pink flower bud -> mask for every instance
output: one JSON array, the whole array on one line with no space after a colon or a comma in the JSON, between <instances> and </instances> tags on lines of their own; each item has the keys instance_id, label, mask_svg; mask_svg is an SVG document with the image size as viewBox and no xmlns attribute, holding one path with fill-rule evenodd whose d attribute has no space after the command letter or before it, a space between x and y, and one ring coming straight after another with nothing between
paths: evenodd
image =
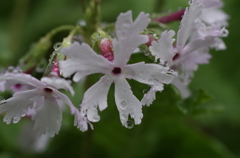
<instances>
[{"instance_id":1,"label":"pink flower bud","mask_svg":"<svg viewBox=\"0 0 240 158\"><path fill-rule=\"evenodd\" d=\"M152 41L156 41L157 40L152 37L148 35L149 39L147 43L145 44L149 47L150 47L152 42Z\"/></svg>"},{"instance_id":2,"label":"pink flower bud","mask_svg":"<svg viewBox=\"0 0 240 158\"><path fill-rule=\"evenodd\" d=\"M60 76L59 65L57 60L56 59L53 63L53 65L50 75L55 76Z\"/></svg>"},{"instance_id":3,"label":"pink flower bud","mask_svg":"<svg viewBox=\"0 0 240 158\"><path fill-rule=\"evenodd\" d=\"M112 40L108 38L105 38L101 40L100 45L101 54L108 60L111 61L113 61L114 57L113 50Z\"/></svg>"},{"instance_id":4,"label":"pink flower bud","mask_svg":"<svg viewBox=\"0 0 240 158\"><path fill-rule=\"evenodd\" d=\"M175 12L169 15L154 19L152 20L154 21L166 24L174 21L181 21L182 20L182 16L184 15L185 10L181 10L176 12Z\"/></svg>"}]
</instances>

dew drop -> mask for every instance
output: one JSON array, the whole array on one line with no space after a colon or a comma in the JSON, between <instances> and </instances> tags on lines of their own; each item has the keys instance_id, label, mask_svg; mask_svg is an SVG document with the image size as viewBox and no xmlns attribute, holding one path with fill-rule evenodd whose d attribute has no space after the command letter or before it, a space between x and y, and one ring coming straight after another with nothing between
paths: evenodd
<instances>
[{"instance_id":1,"label":"dew drop","mask_svg":"<svg viewBox=\"0 0 240 158\"><path fill-rule=\"evenodd\" d=\"M143 91L143 94L147 94L148 92L147 88L146 90L145 88Z\"/></svg>"},{"instance_id":2,"label":"dew drop","mask_svg":"<svg viewBox=\"0 0 240 158\"><path fill-rule=\"evenodd\" d=\"M12 72L14 72L15 68L16 67L10 66L9 66L7 70L7 71L11 73Z\"/></svg>"},{"instance_id":3,"label":"dew drop","mask_svg":"<svg viewBox=\"0 0 240 158\"><path fill-rule=\"evenodd\" d=\"M18 123L19 119L16 115L13 119L13 123Z\"/></svg>"},{"instance_id":4,"label":"dew drop","mask_svg":"<svg viewBox=\"0 0 240 158\"><path fill-rule=\"evenodd\" d=\"M1 96L0 97L0 104L5 103L5 99Z\"/></svg>"},{"instance_id":5,"label":"dew drop","mask_svg":"<svg viewBox=\"0 0 240 158\"><path fill-rule=\"evenodd\" d=\"M21 117L25 117L26 116L26 112L22 112L21 115Z\"/></svg>"},{"instance_id":6,"label":"dew drop","mask_svg":"<svg viewBox=\"0 0 240 158\"><path fill-rule=\"evenodd\" d=\"M126 123L126 127L129 129L130 129L134 127L134 122L132 120L128 120Z\"/></svg>"},{"instance_id":7,"label":"dew drop","mask_svg":"<svg viewBox=\"0 0 240 158\"><path fill-rule=\"evenodd\" d=\"M124 110L127 108L127 102L126 101L122 101L120 104L120 108Z\"/></svg>"},{"instance_id":8,"label":"dew drop","mask_svg":"<svg viewBox=\"0 0 240 158\"><path fill-rule=\"evenodd\" d=\"M94 117L93 115L93 122L98 122L100 120L100 116L99 115L95 115Z\"/></svg>"},{"instance_id":9,"label":"dew drop","mask_svg":"<svg viewBox=\"0 0 240 158\"><path fill-rule=\"evenodd\" d=\"M147 56L151 55L150 54L150 51L148 50L146 51L144 51L144 55Z\"/></svg>"},{"instance_id":10,"label":"dew drop","mask_svg":"<svg viewBox=\"0 0 240 158\"><path fill-rule=\"evenodd\" d=\"M59 42L55 44L54 45L53 47L55 51L59 49L61 47L62 43L60 42Z\"/></svg>"}]
</instances>

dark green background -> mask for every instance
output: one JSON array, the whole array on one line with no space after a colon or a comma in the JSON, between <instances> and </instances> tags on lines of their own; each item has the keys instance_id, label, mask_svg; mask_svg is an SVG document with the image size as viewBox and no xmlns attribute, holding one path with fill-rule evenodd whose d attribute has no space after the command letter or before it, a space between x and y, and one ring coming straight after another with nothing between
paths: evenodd
<instances>
[{"instance_id":1,"label":"dark green background","mask_svg":"<svg viewBox=\"0 0 240 158\"><path fill-rule=\"evenodd\" d=\"M218 52L210 51L213 57L209 65L201 65L196 73L194 78L190 86L193 91L203 87L214 99L202 105L206 112L194 115L193 114L183 115L175 105L179 98L170 86L166 86L166 90L158 94L155 103L149 107L143 107L144 118L141 125L136 126L132 129L127 129L121 125L113 97L113 86L109 93L109 106L105 111L101 112L101 121L94 124L95 130L83 133L77 130L72 124L73 117L69 115L69 111L64 112L63 124L60 133L51 140L46 151L42 153L34 153L30 151L24 151L19 148L19 132L23 126L28 120L23 120L16 124L7 125L2 121L0 121L0 158L23 158L28 157L32 158L47 157L74 157L133 158L157 157L166 158L229 158L240 157L240 85L239 81L240 77L239 61L240 55L239 39L240 35L240 24L239 20L240 10L240 0L225 0L224 11L230 15L229 26L229 37L224 39L227 46L227 50ZM66 24L76 24L83 16L80 0L60 0L56 1L44 0L0 0L0 64L1 68L16 64L19 58L28 51L31 45L36 42L49 31L55 27ZM132 10L135 18L141 11L152 13L155 11L167 12L168 11L177 11L180 7L184 8L188 5L187 0L104 0L101 2L102 12L102 21L115 22L118 13ZM143 95L142 90L148 87L133 81L129 81L135 94L139 98ZM83 88L76 85L75 88L77 92L78 96L71 98L76 106L80 103L83 92ZM53 37L53 43L57 42L61 42L63 37L67 36L67 32L64 32ZM172 26L178 28L179 23L175 22ZM133 57L133 60L141 57Z\"/></svg>"}]
</instances>

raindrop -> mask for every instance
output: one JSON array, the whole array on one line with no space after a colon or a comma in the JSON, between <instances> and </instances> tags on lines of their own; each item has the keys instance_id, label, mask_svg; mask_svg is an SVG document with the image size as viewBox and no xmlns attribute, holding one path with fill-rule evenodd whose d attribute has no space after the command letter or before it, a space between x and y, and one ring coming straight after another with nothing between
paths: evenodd
<instances>
[{"instance_id":1,"label":"raindrop","mask_svg":"<svg viewBox=\"0 0 240 158\"><path fill-rule=\"evenodd\" d=\"M126 101L122 101L120 104L120 108L124 110L125 109L127 108L127 102Z\"/></svg>"},{"instance_id":2,"label":"raindrop","mask_svg":"<svg viewBox=\"0 0 240 158\"><path fill-rule=\"evenodd\" d=\"M148 50L144 51L144 55L147 56L151 55L150 54L150 52L151 51Z\"/></svg>"},{"instance_id":3,"label":"raindrop","mask_svg":"<svg viewBox=\"0 0 240 158\"><path fill-rule=\"evenodd\" d=\"M134 122L132 120L128 120L126 123L126 128L130 129L134 127Z\"/></svg>"},{"instance_id":4,"label":"raindrop","mask_svg":"<svg viewBox=\"0 0 240 158\"><path fill-rule=\"evenodd\" d=\"M1 95L0 97L0 104L4 103L5 101L5 100Z\"/></svg>"},{"instance_id":5,"label":"raindrop","mask_svg":"<svg viewBox=\"0 0 240 158\"><path fill-rule=\"evenodd\" d=\"M191 0L187 3L190 5L191 5L193 1Z\"/></svg>"},{"instance_id":6,"label":"raindrop","mask_svg":"<svg viewBox=\"0 0 240 158\"><path fill-rule=\"evenodd\" d=\"M94 117L93 115L93 122L98 122L100 120L100 116L99 115L95 115Z\"/></svg>"},{"instance_id":7,"label":"raindrop","mask_svg":"<svg viewBox=\"0 0 240 158\"><path fill-rule=\"evenodd\" d=\"M10 124L11 120L10 120L5 116L3 120L6 124Z\"/></svg>"},{"instance_id":8,"label":"raindrop","mask_svg":"<svg viewBox=\"0 0 240 158\"><path fill-rule=\"evenodd\" d=\"M16 67L10 66L9 66L7 70L7 71L11 73L12 72L14 72L15 68Z\"/></svg>"},{"instance_id":9,"label":"raindrop","mask_svg":"<svg viewBox=\"0 0 240 158\"><path fill-rule=\"evenodd\" d=\"M147 94L148 92L147 88L146 90L145 88L143 91L143 94Z\"/></svg>"},{"instance_id":10,"label":"raindrop","mask_svg":"<svg viewBox=\"0 0 240 158\"><path fill-rule=\"evenodd\" d=\"M52 137L54 137L55 133L56 132L52 131L50 133L49 131L49 136Z\"/></svg>"},{"instance_id":11,"label":"raindrop","mask_svg":"<svg viewBox=\"0 0 240 158\"><path fill-rule=\"evenodd\" d=\"M25 117L26 116L26 112L22 112L21 115L21 117Z\"/></svg>"},{"instance_id":12,"label":"raindrop","mask_svg":"<svg viewBox=\"0 0 240 158\"><path fill-rule=\"evenodd\" d=\"M54 45L53 47L56 52L61 46L62 44L63 43L59 42L55 44Z\"/></svg>"},{"instance_id":13,"label":"raindrop","mask_svg":"<svg viewBox=\"0 0 240 158\"><path fill-rule=\"evenodd\" d=\"M13 119L13 123L18 123L19 119L19 117L15 116Z\"/></svg>"}]
</instances>

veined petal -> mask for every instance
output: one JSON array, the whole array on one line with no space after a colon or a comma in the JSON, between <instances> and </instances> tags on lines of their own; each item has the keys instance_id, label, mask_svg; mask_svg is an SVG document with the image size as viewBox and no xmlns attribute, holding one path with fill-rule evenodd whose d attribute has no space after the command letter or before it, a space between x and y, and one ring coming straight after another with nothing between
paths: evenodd
<instances>
[{"instance_id":1,"label":"veined petal","mask_svg":"<svg viewBox=\"0 0 240 158\"><path fill-rule=\"evenodd\" d=\"M110 62L102 56L95 53L89 45L85 43L80 44L76 42L71 45L71 46L64 48L61 49L61 52L65 55L69 57L68 59L64 61L60 61L60 71L64 77L68 77L74 73L77 72L87 74L85 75L96 73L102 73L104 74L110 72L113 67L111 62ZM80 80L79 78L78 76L78 80Z\"/></svg>"},{"instance_id":2,"label":"veined petal","mask_svg":"<svg viewBox=\"0 0 240 158\"><path fill-rule=\"evenodd\" d=\"M158 91L162 91L163 89L163 84L167 84L171 83L174 77L168 67L164 67L160 65L156 64L145 64L144 62L140 62L140 63L133 64L125 66L129 69L128 73L127 78L136 80L137 81L146 84L151 85Z\"/></svg>"},{"instance_id":3,"label":"veined petal","mask_svg":"<svg viewBox=\"0 0 240 158\"><path fill-rule=\"evenodd\" d=\"M75 112L75 110L78 110L76 108L72 103L68 97L64 94L58 91L55 91L55 95L59 98L56 98L62 101L67 104L70 108L71 112L71 114L74 114Z\"/></svg>"},{"instance_id":4,"label":"veined petal","mask_svg":"<svg viewBox=\"0 0 240 158\"><path fill-rule=\"evenodd\" d=\"M10 98L5 101L6 103L1 104L0 107L0 113L2 113L7 112L4 118L4 122L5 122L8 124L10 124L13 118L13 123L15 123L19 122L19 120L27 114L28 108L28 107L33 106L34 101L37 94L38 89L33 89L35 90L30 90L16 93Z\"/></svg>"},{"instance_id":5,"label":"veined petal","mask_svg":"<svg viewBox=\"0 0 240 158\"><path fill-rule=\"evenodd\" d=\"M28 74L20 73L6 73L1 75L0 76L0 82L5 81L7 81L7 87L5 84L5 88L8 88L13 85L18 84L28 85L39 88L43 88L44 86L44 84L42 82Z\"/></svg>"},{"instance_id":6,"label":"veined petal","mask_svg":"<svg viewBox=\"0 0 240 158\"><path fill-rule=\"evenodd\" d=\"M55 78L44 77L40 80L50 86L52 86L57 89L62 89L69 90L72 95L74 95L74 91L72 87L69 82L71 81L66 81L65 79L54 77Z\"/></svg>"},{"instance_id":7,"label":"veined petal","mask_svg":"<svg viewBox=\"0 0 240 158\"><path fill-rule=\"evenodd\" d=\"M110 86L112 83L113 82L112 79L108 78L107 76L103 76L99 81L92 86L85 92L83 100L81 105L81 109L86 115L86 110L87 112L87 116L89 121L93 122L97 122L100 119L97 113L97 108L98 106L100 111L104 110L107 106L107 97Z\"/></svg>"},{"instance_id":8,"label":"veined petal","mask_svg":"<svg viewBox=\"0 0 240 158\"><path fill-rule=\"evenodd\" d=\"M150 106L152 103L156 98L156 91L154 87L152 87L147 94L144 94L144 96L142 100L141 101L142 105L145 105Z\"/></svg>"},{"instance_id":9,"label":"veined petal","mask_svg":"<svg viewBox=\"0 0 240 158\"><path fill-rule=\"evenodd\" d=\"M141 103L133 94L131 90L131 88L127 81L124 79L118 79L120 80L115 80L115 100L118 110L120 114L120 119L123 126L127 127L128 115L130 115L134 120L135 124L140 124L143 116L142 111L142 107Z\"/></svg>"},{"instance_id":10,"label":"veined petal","mask_svg":"<svg viewBox=\"0 0 240 158\"><path fill-rule=\"evenodd\" d=\"M188 84L185 83L180 80L180 78L176 77L173 81L172 83L179 91L183 99L184 98L188 98L190 95L190 90L188 88Z\"/></svg>"},{"instance_id":11,"label":"veined petal","mask_svg":"<svg viewBox=\"0 0 240 158\"><path fill-rule=\"evenodd\" d=\"M149 48L152 54L153 55L154 55L156 59L160 59L160 63L163 64L167 61L171 61L173 58L173 57L175 54L173 47L173 42L176 40L172 37L175 35L175 32L172 30L168 31L166 31L162 32L161 37L157 42L155 41L153 41L151 46Z\"/></svg>"},{"instance_id":12,"label":"veined petal","mask_svg":"<svg viewBox=\"0 0 240 158\"><path fill-rule=\"evenodd\" d=\"M204 8L208 8L218 6L221 4L220 0L195 0L195 2L199 2L203 3L204 7Z\"/></svg>"},{"instance_id":13,"label":"veined petal","mask_svg":"<svg viewBox=\"0 0 240 158\"><path fill-rule=\"evenodd\" d=\"M133 12L129 11L125 13L121 13L118 17L116 23L116 33L117 39L113 40L114 60L114 64L119 67L123 66L128 62L131 55L134 51L140 45L148 42L148 36L144 35L139 35L141 31L143 31L148 25L150 21L149 16L149 14L146 14L142 12L141 12L133 23L132 18L132 13Z\"/></svg>"},{"instance_id":14,"label":"veined petal","mask_svg":"<svg viewBox=\"0 0 240 158\"><path fill-rule=\"evenodd\" d=\"M194 27L195 20L199 17L201 13L203 8L203 4L200 2L192 2L189 8L186 9L183 17L181 23L180 28L178 32L177 39L177 51L181 51L184 46L186 42L190 36L192 31Z\"/></svg>"},{"instance_id":15,"label":"veined petal","mask_svg":"<svg viewBox=\"0 0 240 158\"><path fill-rule=\"evenodd\" d=\"M45 98L45 100L44 104L39 106L40 107L36 110L36 114L31 118L35 121L34 128L34 130L37 130L39 134L40 135L48 133L51 137L52 137L59 132L61 124L62 118L62 113L60 108L56 100L52 97L47 97L49 98Z\"/></svg>"},{"instance_id":16,"label":"veined petal","mask_svg":"<svg viewBox=\"0 0 240 158\"><path fill-rule=\"evenodd\" d=\"M88 129L88 123L92 129L93 129L93 128L92 124L88 122L87 118L85 117L83 113L77 110L74 112L75 117L74 122L74 126L78 126L76 127L83 132L87 131Z\"/></svg>"},{"instance_id":17,"label":"veined petal","mask_svg":"<svg viewBox=\"0 0 240 158\"><path fill-rule=\"evenodd\" d=\"M228 16L225 12L218 8L206 8L208 9L204 9L200 17L200 19L208 24L216 24L220 26L228 26L228 24L227 20L229 19L229 14Z\"/></svg>"}]
</instances>

